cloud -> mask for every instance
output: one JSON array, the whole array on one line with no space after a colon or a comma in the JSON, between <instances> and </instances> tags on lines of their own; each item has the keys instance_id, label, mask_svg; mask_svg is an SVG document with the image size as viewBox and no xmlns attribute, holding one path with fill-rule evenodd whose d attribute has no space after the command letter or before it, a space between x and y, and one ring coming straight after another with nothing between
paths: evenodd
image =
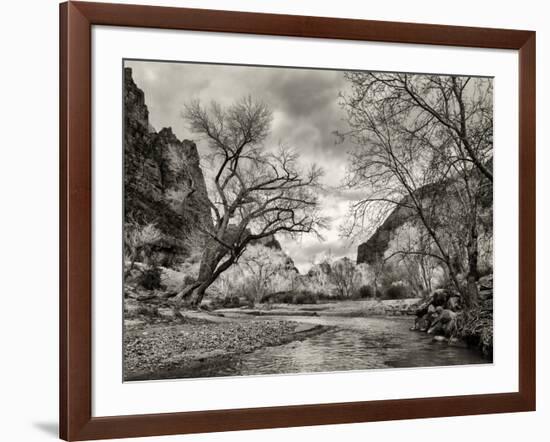
<instances>
[{"instance_id":1,"label":"cloud","mask_svg":"<svg viewBox=\"0 0 550 442\"><path fill-rule=\"evenodd\" d=\"M268 96L273 98L282 108L287 113L295 117L310 117L312 111L314 111L332 106L339 93L339 89L343 87L343 76L339 71L316 70L292 69L273 69L269 75L271 76L270 87L268 91Z\"/></svg>"}]
</instances>

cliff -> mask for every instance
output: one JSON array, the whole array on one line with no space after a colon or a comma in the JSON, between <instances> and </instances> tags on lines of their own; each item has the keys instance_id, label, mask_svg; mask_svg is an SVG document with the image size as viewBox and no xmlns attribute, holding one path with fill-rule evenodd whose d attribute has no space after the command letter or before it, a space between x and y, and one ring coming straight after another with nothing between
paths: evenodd
<instances>
[{"instance_id":1,"label":"cliff","mask_svg":"<svg viewBox=\"0 0 550 442\"><path fill-rule=\"evenodd\" d=\"M416 218L416 212L408 206L411 206L411 198L405 197L401 202L402 205L396 206L394 209L384 221L369 238L367 241L358 246L357 259L357 263L364 263L372 265L381 260L388 249L391 241L396 235L399 230L409 223L414 223ZM427 185L417 190L416 197L424 202L433 199L433 195L437 192L439 186L431 185Z\"/></svg>"},{"instance_id":2,"label":"cliff","mask_svg":"<svg viewBox=\"0 0 550 442\"><path fill-rule=\"evenodd\" d=\"M180 141L168 127L156 132L149 123L149 115L143 91L133 81L131 68L125 68L124 109L124 173L125 221L140 224L154 223L163 234L163 238L155 244L155 251L160 258L162 265L173 265L186 256L185 238L193 234L198 225L212 222L207 203L207 192L203 174L199 162L199 155L195 143L187 140ZM175 192L182 194L191 193L178 207L174 207L169 196ZM194 192L190 193L191 187L196 188Z\"/></svg>"},{"instance_id":3,"label":"cliff","mask_svg":"<svg viewBox=\"0 0 550 442\"><path fill-rule=\"evenodd\" d=\"M407 206L411 205L410 198L406 197L402 202L403 206L397 206L369 238L357 247L357 263L365 263L371 265L379 263L386 257L398 250L406 249L407 243L414 242L420 235L421 225L414 210ZM480 271L492 270L492 187L480 200L479 218L480 218L478 243L480 251L479 261ZM458 198L452 189L452 182L427 185L417 190L416 198L421 201L424 207L430 207L434 213L444 213L452 207L457 211ZM442 193L437 189L442 186L446 186L448 191ZM441 232L443 237L448 237L448 233Z\"/></svg>"},{"instance_id":4,"label":"cliff","mask_svg":"<svg viewBox=\"0 0 550 442\"><path fill-rule=\"evenodd\" d=\"M377 263L383 258L386 251L392 238L396 234L397 230L414 217L412 210L405 207L396 207L386 219L369 238L366 242L359 244L357 251L357 264L364 263L371 265Z\"/></svg>"}]
</instances>

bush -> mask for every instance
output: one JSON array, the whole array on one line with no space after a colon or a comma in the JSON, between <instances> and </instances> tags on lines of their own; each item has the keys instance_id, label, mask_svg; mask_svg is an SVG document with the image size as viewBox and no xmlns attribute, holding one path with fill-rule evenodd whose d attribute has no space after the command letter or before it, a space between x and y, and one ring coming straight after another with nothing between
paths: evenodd
<instances>
[{"instance_id":1,"label":"bush","mask_svg":"<svg viewBox=\"0 0 550 442\"><path fill-rule=\"evenodd\" d=\"M312 291L302 290L303 291L293 292L289 291L273 293L265 295L261 298L260 303L267 303L265 302L274 303L302 304L316 304L320 298L319 294Z\"/></svg>"},{"instance_id":2,"label":"bush","mask_svg":"<svg viewBox=\"0 0 550 442\"><path fill-rule=\"evenodd\" d=\"M211 309L226 308L237 308L241 306L241 302L239 296L234 296L220 297L213 298L210 305Z\"/></svg>"},{"instance_id":3,"label":"bush","mask_svg":"<svg viewBox=\"0 0 550 442\"><path fill-rule=\"evenodd\" d=\"M284 291L285 292L279 292L267 294L262 297L260 301L260 303L270 302L273 303L292 303L293 301L294 295L292 292L288 292Z\"/></svg>"},{"instance_id":4,"label":"bush","mask_svg":"<svg viewBox=\"0 0 550 442\"><path fill-rule=\"evenodd\" d=\"M293 296L292 303L297 304L316 304L318 299L318 297L316 293L305 291L303 291L298 293Z\"/></svg>"},{"instance_id":5,"label":"bush","mask_svg":"<svg viewBox=\"0 0 550 442\"><path fill-rule=\"evenodd\" d=\"M375 296L375 292L373 287L369 285L362 285L357 291L357 295L356 293L357 298L374 298Z\"/></svg>"},{"instance_id":6,"label":"bush","mask_svg":"<svg viewBox=\"0 0 550 442\"><path fill-rule=\"evenodd\" d=\"M223 306L226 308L237 308L241 306L241 302L239 297L237 296L229 296L223 299Z\"/></svg>"},{"instance_id":7,"label":"bush","mask_svg":"<svg viewBox=\"0 0 550 442\"><path fill-rule=\"evenodd\" d=\"M144 288L148 290L162 289L161 278L162 272L159 267L153 267L144 270L138 278L138 283Z\"/></svg>"},{"instance_id":8,"label":"bush","mask_svg":"<svg viewBox=\"0 0 550 442\"><path fill-rule=\"evenodd\" d=\"M250 308L254 308L256 303L256 293L252 292L245 292L245 298L247 302L247 307Z\"/></svg>"},{"instance_id":9,"label":"bush","mask_svg":"<svg viewBox=\"0 0 550 442\"><path fill-rule=\"evenodd\" d=\"M470 345L478 347L486 357L492 357L493 353L493 314L492 310L487 310L481 307L477 307L470 310L462 312L457 316L457 328L456 333L458 337L462 339Z\"/></svg>"},{"instance_id":10,"label":"bush","mask_svg":"<svg viewBox=\"0 0 550 442\"><path fill-rule=\"evenodd\" d=\"M189 275L185 275L183 279L183 284L187 286L187 285L191 285L191 284L195 283L196 279Z\"/></svg>"},{"instance_id":11,"label":"bush","mask_svg":"<svg viewBox=\"0 0 550 442\"><path fill-rule=\"evenodd\" d=\"M409 297L409 290L405 285L401 284L392 284L391 286L386 289L384 298L387 299L405 299Z\"/></svg>"},{"instance_id":12,"label":"bush","mask_svg":"<svg viewBox=\"0 0 550 442\"><path fill-rule=\"evenodd\" d=\"M318 292L317 294L318 300L327 301L335 301L346 300L351 299L351 298L344 296L340 293L338 293L334 291L328 293L326 292Z\"/></svg>"}]
</instances>

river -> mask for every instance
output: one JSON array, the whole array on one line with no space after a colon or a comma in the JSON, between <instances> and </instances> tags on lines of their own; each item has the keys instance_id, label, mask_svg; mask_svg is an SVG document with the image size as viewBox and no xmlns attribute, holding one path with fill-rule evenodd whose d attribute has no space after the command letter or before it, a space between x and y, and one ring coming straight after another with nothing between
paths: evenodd
<instances>
[{"instance_id":1,"label":"river","mask_svg":"<svg viewBox=\"0 0 550 442\"><path fill-rule=\"evenodd\" d=\"M440 366L492 363L475 350L433 341L433 336L423 333L409 331L413 318L365 317L357 318L329 316L317 317L292 317L293 320L305 323L322 325L331 327L328 331L305 339L278 346L263 348L252 353L236 356L218 366L202 367L200 373L188 373L186 377L203 377L295 373L322 372L392 368ZM269 319L291 319L288 317L271 317Z\"/></svg>"}]
</instances>

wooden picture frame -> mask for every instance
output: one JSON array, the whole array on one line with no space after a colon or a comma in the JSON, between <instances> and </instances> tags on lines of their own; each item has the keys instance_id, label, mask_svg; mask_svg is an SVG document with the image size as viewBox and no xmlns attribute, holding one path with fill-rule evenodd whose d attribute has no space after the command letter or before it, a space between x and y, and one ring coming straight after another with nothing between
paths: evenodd
<instances>
[{"instance_id":1,"label":"wooden picture frame","mask_svg":"<svg viewBox=\"0 0 550 442\"><path fill-rule=\"evenodd\" d=\"M68 2L60 5L60 437L66 440L82 440L316 425L526 411L535 410L535 264L535 32L524 31L313 17L82 2ZM519 51L519 375L519 391L507 393L306 405L122 416L92 417L92 214L91 31L93 25L100 25L222 32L316 38L506 49Z\"/></svg>"}]
</instances>

